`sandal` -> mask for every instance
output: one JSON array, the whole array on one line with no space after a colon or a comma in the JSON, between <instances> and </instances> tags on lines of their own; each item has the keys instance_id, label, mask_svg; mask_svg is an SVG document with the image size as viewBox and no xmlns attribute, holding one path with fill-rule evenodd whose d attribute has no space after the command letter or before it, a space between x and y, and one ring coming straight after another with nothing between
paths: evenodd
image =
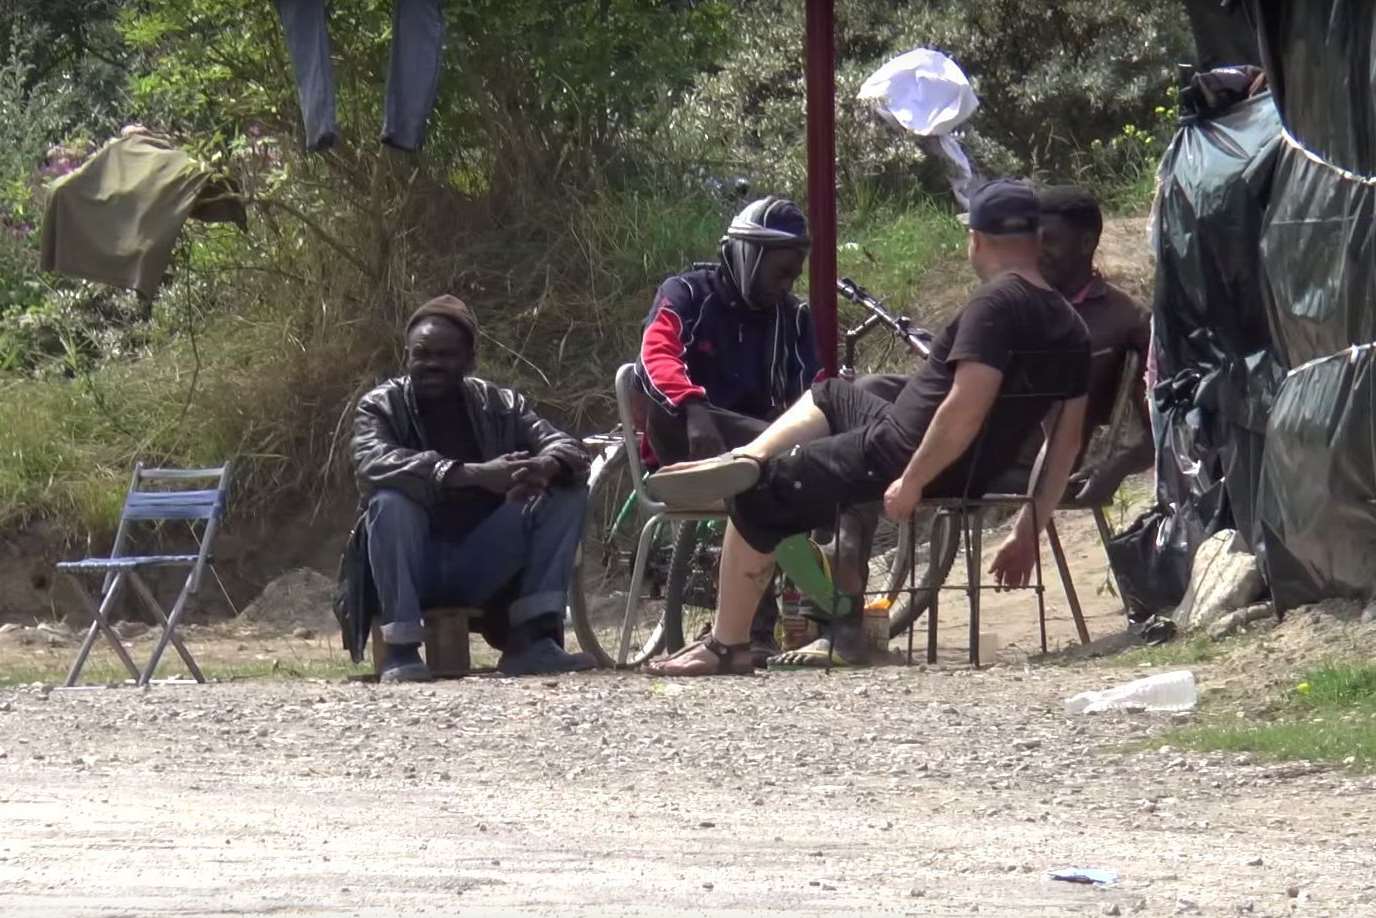
<instances>
[{"instance_id":1,"label":"sandal","mask_svg":"<svg viewBox=\"0 0 1376 918\"><path fill-rule=\"evenodd\" d=\"M665 467L645 480L646 488L651 497L672 507L704 507L746 491L757 483L761 474L761 464L755 459L732 452L711 459L680 463Z\"/></svg>"},{"instance_id":2,"label":"sandal","mask_svg":"<svg viewBox=\"0 0 1376 918\"><path fill-rule=\"evenodd\" d=\"M751 659L749 643L726 645L710 634L704 638L688 645L677 652L663 659L646 663L641 670L649 675L662 676L748 675L754 672ZM688 655L700 649L706 649L715 659L688 659Z\"/></svg>"},{"instance_id":3,"label":"sandal","mask_svg":"<svg viewBox=\"0 0 1376 918\"><path fill-rule=\"evenodd\" d=\"M865 667L871 664L864 658L852 659L837 652L832 642L826 638L820 638L797 649L783 652L769 658L767 668L772 671L789 671L815 669L836 669Z\"/></svg>"}]
</instances>

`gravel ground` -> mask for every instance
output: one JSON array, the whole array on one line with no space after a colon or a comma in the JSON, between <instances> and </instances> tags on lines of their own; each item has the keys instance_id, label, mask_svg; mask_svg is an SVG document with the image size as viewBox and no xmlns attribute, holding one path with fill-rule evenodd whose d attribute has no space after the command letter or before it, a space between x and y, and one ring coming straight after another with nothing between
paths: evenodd
<instances>
[{"instance_id":1,"label":"gravel ground","mask_svg":"<svg viewBox=\"0 0 1376 918\"><path fill-rule=\"evenodd\" d=\"M893 668L860 673L797 673L673 682L605 672L550 679L475 678L420 687L295 681L63 692L34 687L0 690L0 913L7 915L368 915L481 913L578 914L732 914L1131 915L1376 915L1376 854L1370 842L1376 779L1347 772L1174 751L1156 737L1172 718L1137 713L1067 720L1059 702L1072 692L1119 682L1137 673L1094 663L1075 668L1002 665L980 672ZM1049 881L1047 870L1070 865L1117 870L1120 884L1106 889Z\"/></svg>"}]
</instances>

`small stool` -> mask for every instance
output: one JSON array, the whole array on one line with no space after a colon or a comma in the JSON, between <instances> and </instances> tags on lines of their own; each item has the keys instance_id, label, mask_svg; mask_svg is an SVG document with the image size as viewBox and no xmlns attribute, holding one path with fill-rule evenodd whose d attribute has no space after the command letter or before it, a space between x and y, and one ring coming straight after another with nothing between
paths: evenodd
<instances>
[{"instance_id":1,"label":"small stool","mask_svg":"<svg viewBox=\"0 0 1376 918\"><path fill-rule=\"evenodd\" d=\"M455 678L468 675L471 671L469 619L482 617L485 610L468 607L446 606L427 609L423 612L425 627L425 658L433 676L437 678Z\"/></svg>"},{"instance_id":2,"label":"small stool","mask_svg":"<svg viewBox=\"0 0 1376 918\"><path fill-rule=\"evenodd\" d=\"M425 636L425 660L433 676L437 678L455 678L467 675L471 672L469 633L469 619L483 616L483 609L453 606L427 608L423 613ZM373 666L376 674L381 672L385 647L379 623L374 622L371 633Z\"/></svg>"}]
</instances>

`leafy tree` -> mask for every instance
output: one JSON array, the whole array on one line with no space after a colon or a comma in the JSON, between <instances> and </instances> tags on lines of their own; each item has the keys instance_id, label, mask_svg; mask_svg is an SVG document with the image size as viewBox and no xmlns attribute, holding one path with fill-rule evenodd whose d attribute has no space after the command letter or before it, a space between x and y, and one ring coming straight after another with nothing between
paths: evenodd
<instances>
[{"instance_id":1,"label":"leafy tree","mask_svg":"<svg viewBox=\"0 0 1376 918\"><path fill-rule=\"evenodd\" d=\"M843 0L837 4L837 150L842 189L853 189L864 183L905 184L922 158L915 142L881 126L854 97L864 79L888 58L915 47L932 47L951 55L970 77L982 104L966 132L969 147L989 172L1047 172L1064 176L1078 170L1093 142L1116 137L1124 124L1148 125L1166 99L1175 63L1190 56L1189 34L1177 2L1165 0L1059 0L1035 5L1013 0L934 0L921 4L882 0ZM804 174L803 3L792 0L737 0L738 41L731 53L688 101L668 112L645 143L681 163L714 162L721 168L750 171L763 185L800 191Z\"/></svg>"}]
</instances>

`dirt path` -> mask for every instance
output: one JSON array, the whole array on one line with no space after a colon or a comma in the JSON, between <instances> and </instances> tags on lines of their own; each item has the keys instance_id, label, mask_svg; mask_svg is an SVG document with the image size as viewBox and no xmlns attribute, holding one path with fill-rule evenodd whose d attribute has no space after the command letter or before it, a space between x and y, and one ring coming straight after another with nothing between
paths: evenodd
<instances>
[{"instance_id":1,"label":"dirt path","mask_svg":"<svg viewBox=\"0 0 1376 918\"><path fill-rule=\"evenodd\" d=\"M987 596L984 621L1003 644L999 665L974 674L963 667L966 624L963 599L954 592L943 608L940 667L672 682L610 672L542 680L477 678L418 688L301 680L72 692L31 687L0 689L0 915L388 915L430 913L689 914L1158 915L1376 915L1376 777L1162 749L1170 718L1142 714L1066 719L1062 698L1139 674L1104 662L1028 668L1022 658L1037 646L1035 607L1026 593ZM281 659L285 673L341 658L333 634L268 634L230 624L187 635L201 660L228 667ZM1241 706L1249 686L1280 678L1342 641L1315 623L1288 623L1274 653L1255 643L1197 671L1207 685L1228 685ZM1094 636L1121 628L1089 521L1071 515L1062 530ZM70 643L0 634L0 669L67 659ZM1104 890L1049 881L1046 870L1069 865L1108 868L1121 874L1119 886ZM1048 570L1050 644L1063 647L1075 638L1059 585ZM140 657L150 637L130 641Z\"/></svg>"},{"instance_id":2,"label":"dirt path","mask_svg":"<svg viewBox=\"0 0 1376 918\"><path fill-rule=\"evenodd\" d=\"M554 680L478 678L421 688L298 682L81 692L0 690L0 913L7 915L291 914L366 915L491 911L542 914L862 913L1038 915L1115 914L1376 914L1376 855L1368 838L1376 811L1376 779L1157 748L1166 719L1141 714L1067 720L1058 703L1069 692L1125 678L1123 669L999 667L977 673L890 669L848 674L791 674L671 683L633 675L591 674ZM1123 875L1117 888L1101 890L1048 881L1045 870L1068 865L1103 867Z\"/></svg>"}]
</instances>

